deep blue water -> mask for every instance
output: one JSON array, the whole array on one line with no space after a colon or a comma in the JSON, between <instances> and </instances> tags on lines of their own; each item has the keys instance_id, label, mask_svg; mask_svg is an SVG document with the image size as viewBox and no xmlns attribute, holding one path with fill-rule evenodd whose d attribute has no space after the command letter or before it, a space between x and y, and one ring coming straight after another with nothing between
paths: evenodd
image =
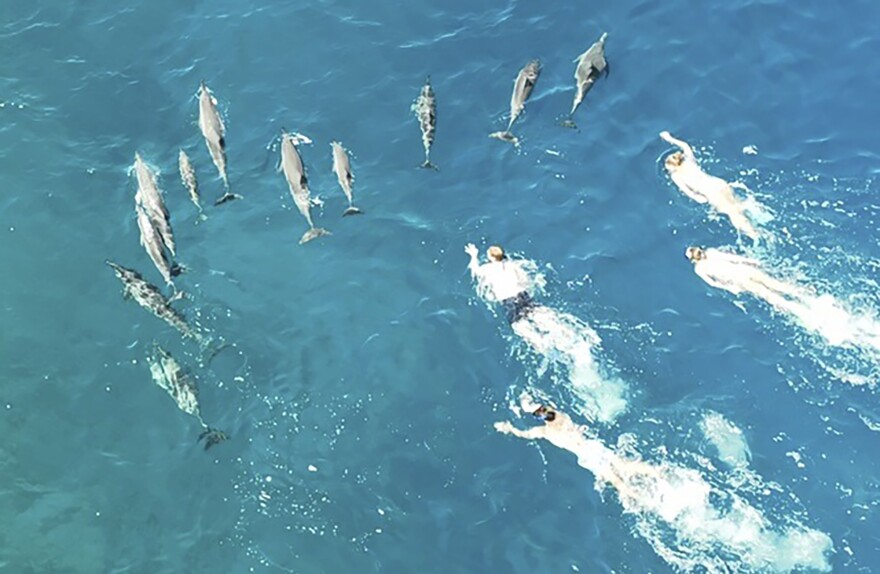
<instances>
[{"instance_id":1,"label":"deep blue water","mask_svg":"<svg viewBox=\"0 0 880 574\"><path fill-rule=\"evenodd\" d=\"M880 424L876 360L830 348L762 304L713 289L698 279L681 253L689 244L737 245L731 227L676 191L662 171L664 128L693 143L710 173L746 183L775 216L766 226L777 241L751 250L772 266L789 269L867 314L879 309L878 183L879 4L777 1L576 3L468 2L95 2L5 2L0 9L0 264L0 428L6 438L0 451L0 567L15 573L314 572L759 572L750 550L729 551L737 531L710 534L720 543L699 544L637 505L628 509L568 452L499 435L491 423L514 418L507 406L524 389L545 394L568 412L580 411L568 375L525 350L500 318L477 299L466 270L465 244L495 242L537 262L549 279L541 302L581 318L603 337L595 355L608 381L623 381L628 409L611 423L589 423L600 442L663 468L694 468L718 491L712 507L723 513L734 496L763 517L767 529L749 542L777 554L798 553L772 533L815 531L831 541L815 568L854 573L880 570L877 443ZM177 283L190 296L179 308L230 347L205 366L198 348L121 296L121 286L103 262L108 257L161 281L138 243L130 168L136 150L159 169L186 274ZM183 146L194 160L207 204L223 190L197 128L196 91L203 78L214 91L226 120L230 184L245 200L211 209L201 224L176 175L177 150ZM151 382L144 356L154 340L165 346L199 378L203 416L232 437L206 453L195 442L200 427ZM313 215L334 234L299 247L304 225L278 172L274 140L283 127L307 134L316 144L302 148L313 191L326 201ZM559 127L573 96L573 60L605 31L610 74L599 80L576 115L578 131ZM520 151L486 136L505 126L511 85L520 66L541 57L544 70L515 132L523 139ZM439 102L434 172L416 169L423 155L411 104L429 73ZM345 201L330 170L330 141L339 139L352 151L360 218L339 218ZM746 443L707 437L700 426L717 414L740 430ZM734 471L720 460L718 444L750 455L746 470Z\"/></svg>"}]
</instances>

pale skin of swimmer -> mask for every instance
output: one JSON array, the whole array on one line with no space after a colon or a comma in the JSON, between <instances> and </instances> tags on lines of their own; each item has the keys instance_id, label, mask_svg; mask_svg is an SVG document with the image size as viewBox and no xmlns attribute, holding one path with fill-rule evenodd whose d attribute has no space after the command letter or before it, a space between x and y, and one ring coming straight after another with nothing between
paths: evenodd
<instances>
[{"instance_id":1,"label":"pale skin of swimmer","mask_svg":"<svg viewBox=\"0 0 880 574\"><path fill-rule=\"evenodd\" d=\"M694 265L695 272L709 285L726 290L736 295L746 292L764 300L776 308L787 310L812 293L806 288L790 284L771 277L761 267L757 260L715 249L705 249L697 247L689 247L684 254Z\"/></svg>"},{"instance_id":2,"label":"pale skin of swimmer","mask_svg":"<svg viewBox=\"0 0 880 574\"><path fill-rule=\"evenodd\" d=\"M470 262L468 267L472 275L485 290L484 297L491 302L499 302L513 298L523 292L531 292L533 285L533 281L519 262L505 259L504 252L500 247L494 246L490 247L487 252L488 263L480 264L478 248L472 243L465 246L465 251L470 257Z\"/></svg>"},{"instance_id":3,"label":"pale skin of swimmer","mask_svg":"<svg viewBox=\"0 0 880 574\"><path fill-rule=\"evenodd\" d=\"M735 228L741 233L752 239L758 239L759 233L745 214L745 203L736 196L730 183L720 178L708 174L702 170L690 145L683 141L673 137L667 130L659 134L662 139L682 150L669 155L665 161L665 167L671 178L678 188L689 197L699 203L708 203L718 212L728 217Z\"/></svg>"},{"instance_id":4,"label":"pale skin of swimmer","mask_svg":"<svg viewBox=\"0 0 880 574\"><path fill-rule=\"evenodd\" d=\"M516 427L509 421L495 422L494 427L498 432L529 440L543 439L557 447L568 451L577 456L579 465L594 472L598 480L610 484L617 492L620 499L637 499L639 495L629 484L635 481L644 489L645 484L653 479L662 479L662 474L659 469L643 461L626 459L616 455L598 441L589 439L585 435L585 427L577 424L567 415L550 406L537 404L527 393L520 396L520 405L524 412L538 414L540 408L544 412L542 425L523 430ZM585 458L591 459L589 463L585 462ZM552 412L552 418L546 415Z\"/></svg>"}]
</instances>

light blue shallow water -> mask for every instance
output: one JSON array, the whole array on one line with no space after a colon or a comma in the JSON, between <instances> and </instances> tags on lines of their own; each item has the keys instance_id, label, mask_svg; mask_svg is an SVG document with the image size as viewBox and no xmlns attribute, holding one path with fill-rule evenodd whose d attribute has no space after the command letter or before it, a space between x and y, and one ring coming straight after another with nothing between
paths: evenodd
<instances>
[{"instance_id":1,"label":"light blue shallow water","mask_svg":"<svg viewBox=\"0 0 880 574\"><path fill-rule=\"evenodd\" d=\"M707 171L748 185L775 216L766 226L777 240L752 252L867 314L878 308L877 103L880 73L877 3L738 1L702 6L684 2L557 3L493 2L271 2L5 3L0 9L0 235L0 428L6 438L0 451L0 566L8 572L581 572L760 571L767 552L778 572L797 567L862 573L880 570L877 439L880 423L876 360L864 354L835 350L757 302L712 289L697 278L681 253L689 244L736 245L731 228L673 189L660 164L668 148L656 135L665 128L696 145ZM625 388L626 410L612 422L590 424L597 441L672 473L691 468L716 489L707 507L722 516L740 501L765 521L752 539L743 529L715 530L708 514L687 525L663 523L647 499L628 503L609 489L597 493L593 474L564 451L500 436L491 423L514 418L507 406L524 389L545 394L570 413L583 410L568 374L524 349L501 319L475 298L462 247L496 241L539 264L549 280L541 301L589 323L603 339L595 354L603 379ZM190 319L233 344L205 368L194 345L129 301L103 261L108 257L161 281L138 243L129 168L136 150L159 169L186 274L177 283L191 296L180 307ZM177 179L178 147L193 157L207 202L223 190L198 132L195 92L202 78L214 89L226 120L230 184L245 200L209 210L202 224ZM232 437L205 454L194 442L200 428L151 382L144 356L154 339L164 345L199 378L203 416ZM327 202L315 216L334 236L297 246L305 226L279 173L273 140L284 126L316 141L302 150L313 190ZM579 131L558 127L573 95L572 61L606 30L610 75L598 82L575 117ZM531 57L541 57L544 71L516 131L523 141L520 151L486 136L504 126L512 79ZM409 107L428 73L438 94L437 173L414 169L423 158L418 129ZM367 215L341 220L344 199L330 170L330 141L337 139L353 151L357 201ZM802 544L784 533L810 533L819 537Z\"/></svg>"}]
</instances>

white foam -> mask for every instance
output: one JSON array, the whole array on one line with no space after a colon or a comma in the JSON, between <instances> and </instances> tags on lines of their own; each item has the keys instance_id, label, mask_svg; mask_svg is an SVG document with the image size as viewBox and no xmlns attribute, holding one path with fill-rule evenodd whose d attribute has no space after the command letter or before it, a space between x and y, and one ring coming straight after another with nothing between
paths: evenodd
<instances>
[{"instance_id":1,"label":"white foam","mask_svg":"<svg viewBox=\"0 0 880 574\"><path fill-rule=\"evenodd\" d=\"M832 295L824 294L807 297L803 300L801 305L792 307L791 312L803 327L820 335L829 345L844 347L854 347L873 353L880 353L880 322L868 313L854 313L848 310L844 304Z\"/></svg>"},{"instance_id":2,"label":"white foam","mask_svg":"<svg viewBox=\"0 0 880 574\"><path fill-rule=\"evenodd\" d=\"M512 330L544 358L561 365L567 372L570 389L579 400L581 413L588 418L605 423L611 423L627 409L626 384L618 378L604 376L594 356L594 349L601 342L598 334L588 325L574 316L542 306L534 309L525 318L514 323Z\"/></svg>"},{"instance_id":3,"label":"white foam","mask_svg":"<svg viewBox=\"0 0 880 574\"><path fill-rule=\"evenodd\" d=\"M743 468L747 467L751 458L751 453L749 447L741 430L721 414L709 411L703 418L700 425L705 437L715 448L721 461L734 468Z\"/></svg>"},{"instance_id":4,"label":"white foam","mask_svg":"<svg viewBox=\"0 0 880 574\"><path fill-rule=\"evenodd\" d=\"M591 420L609 424L617 419L627 408L627 385L618 378L606 376L594 357L595 349L600 343L600 337L589 325L572 315L558 311L542 305L537 305L529 310L527 314L512 325L513 332L539 355L542 361L539 374L549 367L558 365L564 372L570 389L578 400L580 413ZM534 262L526 259L515 260L530 280L529 288L539 294L547 282ZM491 300L491 287L478 277L477 292L485 300Z\"/></svg>"}]
</instances>

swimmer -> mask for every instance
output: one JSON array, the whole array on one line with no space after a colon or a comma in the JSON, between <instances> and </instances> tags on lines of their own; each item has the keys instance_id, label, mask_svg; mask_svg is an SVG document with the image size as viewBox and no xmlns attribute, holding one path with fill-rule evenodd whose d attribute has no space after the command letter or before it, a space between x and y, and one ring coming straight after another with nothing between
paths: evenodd
<instances>
[{"instance_id":1,"label":"swimmer","mask_svg":"<svg viewBox=\"0 0 880 574\"><path fill-rule=\"evenodd\" d=\"M869 315L850 313L846 305L830 294L820 294L811 288L776 279L763 270L759 261L717 249L705 249L698 247L688 247L684 255L693 263L696 273L709 285L726 290L735 295L747 293L763 300L778 311L792 316L801 326L822 336L829 345L849 347L853 346L868 350L873 353L880 351L880 324Z\"/></svg>"},{"instance_id":2,"label":"swimmer","mask_svg":"<svg viewBox=\"0 0 880 574\"><path fill-rule=\"evenodd\" d=\"M746 215L747 207L746 202L736 196L731 184L720 178L708 174L702 170L689 144L672 136L667 130L659 134L662 139L682 150L671 154L665 159L665 167L672 180L683 193L698 203L707 203L719 213L727 216L737 231L754 240L760 236L758 231Z\"/></svg>"},{"instance_id":3,"label":"swimmer","mask_svg":"<svg viewBox=\"0 0 880 574\"><path fill-rule=\"evenodd\" d=\"M532 293L542 280L529 274L529 263L525 260L510 260L500 246L492 245L487 251L488 262L480 264L478 250L472 242L465 247L465 251L470 257L469 269L478 286L478 290L483 298L491 302L500 303L506 311L508 321L512 325L527 317L537 306L532 297Z\"/></svg>"},{"instance_id":4,"label":"swimmer","mask_svg":"<svg viewBox=\"0 0 880 574\"><path fill-rule=\"evenodd\" d=\"M685 256L693 263L696 273L708 284L714 287L724 289L735 295L745 292L764 300L779 311L794 313L801 312L806 298L814 295L810 290L775 279L765 272L757 260L716 249L706 249L692 246L686 249Z\"/></svg>"},{"instance_id":5,"label":"swimmer","mask_svg":"<svg viewBox=\"0 0 880 574\"><path fill-rule=\"evenodd\" d=\"M594 473L597 479L614 487L623 502L627 502L639 495L633 487L637 484L644 486L663 477L659 468L641 461L622 458L600 442L587 436L587 427L577 424L567 415L561 412L551 405L534 403L531 397L524 393L520 398L520 407L544 423L523 431L508 421L495 422L494 427L498 432L529 440L543 439L557 447L575 454L578 458L578 464Z\"/></svg>"},{"instance_id":6,"label":"swimmer","mask_svg":"<svg viewBox=\"0 0 880 574\"><path fill-rule=\"evenodd\" d=\"M826 555L833 547L830 538L823 533L797 524L774 528L768 517L733 491L719 491L699 471L667 462L653 463L623 455L594 438L586 427L577 424L568 416L551 405L535 403L526 393L520 397L520 408L541 420L541 424L522 431L508 421L496 422L493 427L501 433L529 440L542 439L575 455L579 466L595 475L597 491L608 485L612 487L624 512L635 517L640 526L637 530L657 550L664 550L663 557L676 556L684 560L670 563L699 567L699 571L717 572L720 562L735 558L742 567L722 571L775 571L810 570L829 571ZM805 550L794 557L790 551L796 548ZM661 532L671 532L671 537L661 537Z\"/></svg>"}]
</instances>

